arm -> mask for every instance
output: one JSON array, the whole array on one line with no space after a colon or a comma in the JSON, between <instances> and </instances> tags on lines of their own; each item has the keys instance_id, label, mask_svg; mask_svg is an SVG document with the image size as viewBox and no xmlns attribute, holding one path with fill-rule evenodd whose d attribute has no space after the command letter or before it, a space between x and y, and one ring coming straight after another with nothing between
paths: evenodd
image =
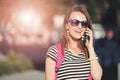
<instances>
[{"instance_id":1,"label":"arm","mask_svg":"<svg viewBox=\"0 0 120 80\"><path fill-rule=\"evenodd\" d=\"M46 72L45 70L46 77L45 75L46 80L55 80L55 68L56 62L52 59L49 57L47 57L45 62L45 66Z\"/></svg>"},{"instance_id":2,"label":"arm","mask_svg":"<svg viewBox=\"0 0 120 80\"><path fill-rule=\"evenodd\" d=\"M100 65L98 60L97 59L95 60L90 60L91 67L91 71L92 77L94 80L101 80L103 72L102 69L101 65ZM96 54L94 50L93 43L93 32L88 28L87 27L86 33L90 38L90 40L87 40L85 45L86 45L87 48L89 53L89 57L91 58L95 58L96 56Z\"/></svg>"},{"instance_id":3,"label":"arm","mask_svg":"<svg viewBox=\"0 0 120 80\"><path fill-rule=\"evenodd\" d=\"M90 60L91 68L91 73L94 80L101 80L103 72L102 71L101 65L100 65L98 60L97 59L95 60ZM89 51L90 57L91 58L95 58L96 56L96 54L94 50L92 49L87 50Z\"/></svg>"}]
</instances>

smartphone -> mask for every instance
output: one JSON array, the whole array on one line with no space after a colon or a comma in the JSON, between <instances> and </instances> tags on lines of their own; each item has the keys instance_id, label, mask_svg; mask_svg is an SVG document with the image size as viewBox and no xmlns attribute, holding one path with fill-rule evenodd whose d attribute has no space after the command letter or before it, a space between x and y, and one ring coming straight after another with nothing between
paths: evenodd
<instances>
[{"instance_id":1,"label":"smartphone","mask_svg":"<svg viewBox=\"0 0 120 80\"><path fill-rule=\"evenodd\" d=\"M85 41L90 39L90 37L88 35L87 36L85 31L84 36L84 44L87 42Z\"/></svg>"},{"instance_id":2,"label":"smartphone","mask_svg":"<svg viewBox=\"0 0 120 80\"><path fill-rule=\"evenodd\" d=\"M85 31L84 36L85 36L85 40L87 40L88 39L89 41L89 36L85 34L87 33Z\"/></svg>"}]
</instances>

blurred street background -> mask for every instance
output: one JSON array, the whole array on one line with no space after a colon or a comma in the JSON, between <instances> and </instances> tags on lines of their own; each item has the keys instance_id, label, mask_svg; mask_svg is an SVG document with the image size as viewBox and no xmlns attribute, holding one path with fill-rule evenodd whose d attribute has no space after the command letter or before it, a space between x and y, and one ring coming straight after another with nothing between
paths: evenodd
<instances>
[{"instance_id":1,"label":"blurred street background","mask_svg":"<svg viewBox=\"0 0 120 80\"><path fill-rule=\"evenodd\" d=\"M58 42L61 38L61 28L63 23L64 15L67 9L71 7L72 5L76 4L80 4L84 3L87 7L91 17L93 25L93 29L95 34L94 38L95 42L94 47L95 45L95 50L99 58L100 63L102 66L104 74L103 75L102 80L120 80L120 0L0 0L0 80L45 80L45 58L47 50L50 46Z\"/></svg>"}]
</instances>

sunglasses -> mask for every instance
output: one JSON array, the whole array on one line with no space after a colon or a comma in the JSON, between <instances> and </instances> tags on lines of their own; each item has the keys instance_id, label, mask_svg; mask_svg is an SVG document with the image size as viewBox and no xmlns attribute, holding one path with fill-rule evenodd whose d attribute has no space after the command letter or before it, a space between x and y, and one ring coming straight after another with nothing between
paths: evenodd
<instances>
[{"instance_id":1,"label":"sunglasses","mask_svg":"<svg viewBox=\"0 0 120 80\"><path fill-rule=\"evenodd\" d=\"M85 28L87 28L89 26L89 22L87 21L80 21L76 19L72 19L74 20L69 20L70 24L74 27L78 27L76 26L80 25Z\"/></svg>"}]
</instances>

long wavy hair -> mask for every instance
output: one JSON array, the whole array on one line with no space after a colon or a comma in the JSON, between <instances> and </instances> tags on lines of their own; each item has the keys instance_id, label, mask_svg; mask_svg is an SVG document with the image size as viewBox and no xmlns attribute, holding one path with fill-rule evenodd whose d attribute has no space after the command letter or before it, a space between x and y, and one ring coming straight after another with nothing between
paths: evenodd
<instances>
[{"instance_id":1,"label":"long wavy hair","mask_svg":"<svg viewBox=\"0 0 120 80\"><path fill-rule=\"evenodd\" d=\"M86 7L83 3L82 5L74 5L72 8L68 9L68 10L65 15L64 19L63 28L62 26L63 33L62 40L61 38L62 46L62 52L64 56L65 49L68 49L68 45L69 41L66 34L67 34L66 24L68 24L68 21L71 13L74 12L80 12L84 14L86 18L89 23L88 29L89 27L93 32L92 27L91 23L92 25L92 23L89 15ZM82 47L86 57L88 58L89 57L88 52L88 50L85 45L84 40L83 42L80 38L80 43Z\"/></svg>"}]
</instances>

